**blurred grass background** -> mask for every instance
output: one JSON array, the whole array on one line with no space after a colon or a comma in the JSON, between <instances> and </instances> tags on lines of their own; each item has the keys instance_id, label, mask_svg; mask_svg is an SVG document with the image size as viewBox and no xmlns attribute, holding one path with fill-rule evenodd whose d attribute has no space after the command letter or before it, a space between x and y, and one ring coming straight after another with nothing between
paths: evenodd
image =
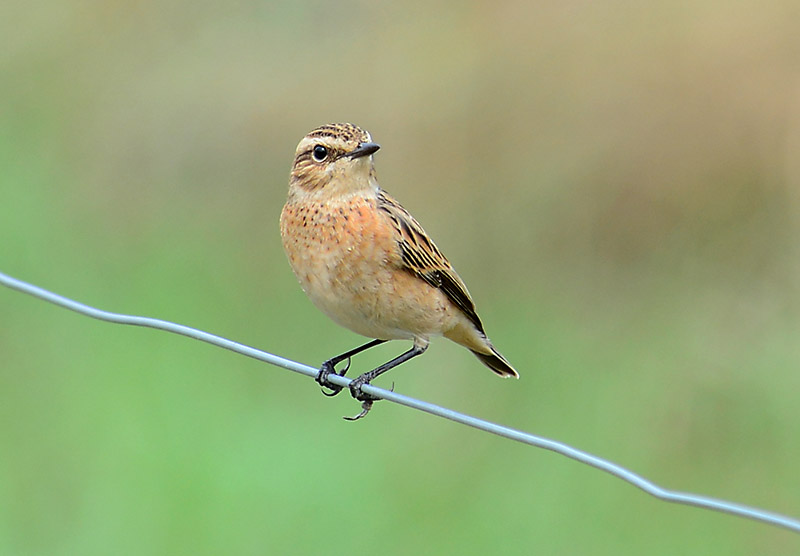
<instances>
[{"instance_id":1,"label":"blurred grass background","mask_svg":"<svg viewBox=\"0 0 800 556\"><path fill-rule=\"evenodd\" d=\"M800 240L800 5L792 1L434 3L106 1L26 2L9 0L0 21L0 269L102 309L171 319L314 365L362 341L319 314L301 293L283 257L277 225L295 145L307 131L325 122L352 121L371 131L383 148L376 157L380 183L417 216L467 281L493 340L522 373L520 382L499 381L467 352L443 340L388 379L401 392L569 443L620 463L664 485L800 516L800 372ZM324 399L309 380L183 338L98 323L4 289L0 295L0 554L175 554L500 553L797 554L798 536L759 524L653 500L622 482L565 459L384 403L357 425L339 419L359 409L348 396ZM407 348L396 342L356 359L361 371Z\"/></svg>"}]
</instances>

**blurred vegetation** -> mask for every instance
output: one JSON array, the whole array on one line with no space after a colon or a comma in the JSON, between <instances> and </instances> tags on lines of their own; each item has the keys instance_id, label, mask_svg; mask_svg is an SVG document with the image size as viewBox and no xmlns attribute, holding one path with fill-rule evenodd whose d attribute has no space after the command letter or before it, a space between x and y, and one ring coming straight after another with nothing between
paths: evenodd
<instances>
[{"instance_id":1,"label":"blurred vegetation","mask_svg":"<svg viewBox=\"0 0 800 556\"><path fill-rule=\"evenodd\" d=\"M314 365L362 341L319 314L299 290L281 252L277 224L295 144L307 131L325 122L351 121L367 128L384 147L376 157L381 183L419 218L468 283L493 340L522 373L520 382L498 381L467 352L443 340L391 377L399 391L569 443L626 465L661 484L800 516L800 403L800 265L800 39L795 1L410 3L36 1L9 0L0 21L0 269L103 309L172 319ZM658 503L617 480L570 461L383 403L362 423L341 421L358 408L346 395L329 401L306 379L183 338L98 323L6 290L0 292L0 554L337 554L374 550L384 553L797 554L797 535L723 515ZM405 347L394 343L356 360L359 370L380 363Z\"/></svg>"}]
</instances>

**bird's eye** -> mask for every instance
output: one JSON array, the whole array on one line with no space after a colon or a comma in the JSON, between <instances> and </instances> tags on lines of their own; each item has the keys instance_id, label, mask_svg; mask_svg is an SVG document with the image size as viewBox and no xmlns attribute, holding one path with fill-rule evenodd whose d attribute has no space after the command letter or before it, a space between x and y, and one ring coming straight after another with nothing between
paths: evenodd
<instances>
[{"instance_id":1,"label":"bird's eye","mask_svg":"<svg viewBox=\"0 0 800 556\"><path fill-rule=\"evenodd\" d=\"M320 162L324 160L328 156L328 152L327 148L321 145L316 145L313 150L313 157L315 161Z\"/></svg>"}]
</instances>

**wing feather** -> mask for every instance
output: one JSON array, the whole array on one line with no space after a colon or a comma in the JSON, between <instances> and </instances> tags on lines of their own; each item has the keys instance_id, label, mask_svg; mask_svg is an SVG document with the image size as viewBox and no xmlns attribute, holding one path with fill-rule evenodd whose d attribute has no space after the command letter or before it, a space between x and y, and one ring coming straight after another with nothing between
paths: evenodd
<instances>
[{"instance_id":1,"label":"wing feather","mask_svg":"<svg viewBox=\"0 0 800 556\"><path fill-rule=\"evenodd\" d=\"M405 270L420 278L432 286L439 289L464 313L480 332L484 332L482 324L476 312L475 306L464 283L452 267L450 263L436 246L413 216L386 192L380 191L378 197L378 208L386 213L399 233L399 246Z\"/></svg>"}]
</instances>

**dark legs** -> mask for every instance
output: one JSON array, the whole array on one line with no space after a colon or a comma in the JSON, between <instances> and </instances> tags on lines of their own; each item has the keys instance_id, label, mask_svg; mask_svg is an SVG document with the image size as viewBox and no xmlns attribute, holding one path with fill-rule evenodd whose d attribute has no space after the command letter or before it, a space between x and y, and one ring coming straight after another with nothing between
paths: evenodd
<instances>
[{"instance_id":1,"label":"dark legs","mask_svg":"<svg viewBox=\"0 0 800 556\"><path fill-rule=\"evenodd\" d=\"M349 369L350 365L350 358L354 355L386 342L386 340L376 339L342 354L332 358L324 362L315 380L324 388L327 388L332 391L330 393L323 391L326 396L334 396L342 390L342 387L331 383L326 378L331 374L337 374L343 377ZM347 359L346 367L339 373L336 372L335 365Z\"/></svg>"},{"instance_id":2,"label":"dark legs","mask_svg":"<svg viewBox=\"0 0 800 556\"><path fill-rule=\"evenodd\" d=\"M362 401L362 411L357 415L353 417L345 417L346 420L357 420L365 416L371 408L373 403L377 399L361 391L361 386L368 384L375 378L410 359L423 353L427 348L427 343L419 345L416 341L414 346L406 352L371 371L364 373L350 383L349 388L352 396L357 400Z\"/></svg>"},{"instance_id":3,"label":"dark legs","mask_svg":"<svg viewBox=\"0 0 800 556\"><path fill-rule=\"evenodd\" d=\"M422 354L428 347L428 339L416 339L411 349L386 363L374 369L359 376L350 383L349 389L353 397L362 402L362 411L354 417L344 417L348 420L356 420L365 416L371 408L373 403L377 398L363 392L360 388L382 374L412 358ZM387 340L376 339L328 360L323 363L316 379L321 386L330 390L330 392L322 391L327 396L336 396L343 388L328 381L328 376L333 373L343 377L349 369L351 356L386 342ZM345 368L340 372L336 371L335 366L344 360L348 360Z\"/></svg>"}]
</instances>

